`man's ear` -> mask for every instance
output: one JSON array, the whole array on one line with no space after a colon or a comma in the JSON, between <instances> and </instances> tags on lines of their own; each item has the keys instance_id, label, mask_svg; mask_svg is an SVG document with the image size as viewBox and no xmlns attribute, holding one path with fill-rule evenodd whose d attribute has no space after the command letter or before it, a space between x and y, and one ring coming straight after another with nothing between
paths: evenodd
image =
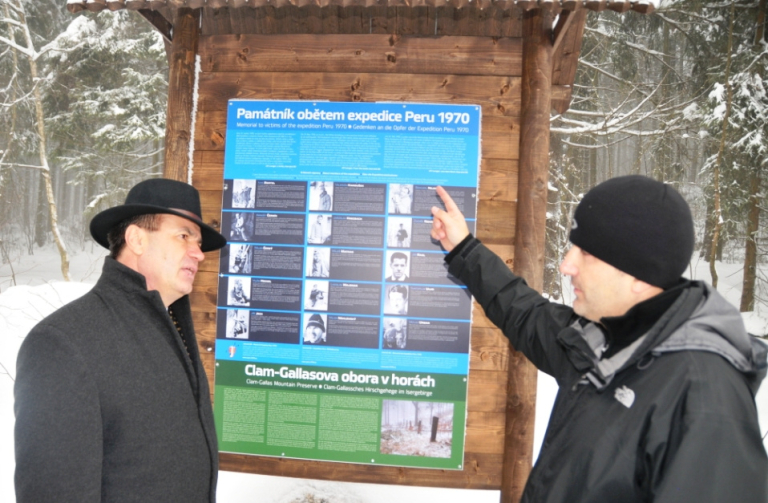
<instances>
[{"instance_id":1,"label":"man's ear","mask_svg":"<svg viewBox=\"0 0 768 503\"><path fill-rule=\"evenodd\" d=\"M133 224L128 226L125 232L125 238L126 248L131 251L134 255L139 256L145 252L147 244L147 234L146 230L136 225Z\"/></svg>"},{"instance_id":2,"label":"man's ear","mask_svg":"<svg viewBox=\"0 0 768 503\"><path fill-rule=\"evenodd\" d=\"M663 289L652 285L636 278L633 278L631 289L633 293L642 297L646 299L657 295L663 291Z\"/></svg>"}]
</instances>

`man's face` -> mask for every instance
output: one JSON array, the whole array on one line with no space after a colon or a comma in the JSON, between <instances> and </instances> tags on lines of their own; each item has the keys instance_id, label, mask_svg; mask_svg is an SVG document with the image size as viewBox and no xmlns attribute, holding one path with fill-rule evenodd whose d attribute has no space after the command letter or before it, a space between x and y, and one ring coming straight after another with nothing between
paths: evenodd
<instances>
[{"instance_id":1,"label":"man's face","mask_svg":"<svg viewBox=\"0 0 768 503\"><path fill-rule=\"evenodd\" d=\"M406 271L407 265L407 260L402 258L396 258L392 260L391 265L392 274L395 279L401 279L404 275Z\"/></svg>"},{"instance_id":2,"label":"man's face","mask_svg":"<svg viewBox=\"0 0 768 503\"><path fill-rule=\"evenodd\" d=\"M147 243L144 251L138 259L138 272L145 276L148 290L158 290L166 307L185 295L191 293L194 279L198 268L198 264L204 260L204 255L200 248L202 239L199 226L190 220L173 215L161 214L159 228L155 231L145 231L147 236Z\"/></svg>"},{"instance_id":3,"label":"man's face","mask_svg":"<svg viewBox=\"0 0 768 503\"><path fill-rule=\"evenodd\" d=\"M306 326L304 339L306 343L307 342L315 344L323 340L324 338L324 331L320 327L315 325Z\"/></svg>"},{"instance_id":4,"label":"man's face","mask_svg":"<svg viewBox=\"0 0 768 503\"><path fill-rule=\"evenodd\" d=\"M631 295L634 278L630 275L621 271L574 245L566 254L560 266L560 272L570 277L574 289L575 299L573 305L574 312L579 315L596 322L603 318L623 315L635 304L635 298Z\"/></svg>"},{"instance_id":5,"label":"man's face","mask_svg":"<svg viewBox=\"0 0 768 503\"><path fill-rule=\"evenodd\" d=\"M405 309L406 300L403 294L399 292L392 291L389 295L390 305L395 312L399 313L403 313Z\"/></svg>"}]
</instances>

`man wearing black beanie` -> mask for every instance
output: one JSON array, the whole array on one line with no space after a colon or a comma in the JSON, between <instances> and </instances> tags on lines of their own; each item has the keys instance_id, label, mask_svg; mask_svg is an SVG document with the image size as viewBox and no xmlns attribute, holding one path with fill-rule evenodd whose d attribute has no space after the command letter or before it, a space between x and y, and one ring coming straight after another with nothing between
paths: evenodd
<instances>
[{"instance_id":1,"label":"man wearing black beanie","mask_svg":"<svg viewBox=\"0 0 768 503\"><path fill-rule=\"evenodd\" d=\"M446 210L434 206L432 235L446 250L450 273L464 282L488 316L510 340L515 349L525 354L538 368L556 378L559 390L538 460L529 477L522 500L529 503L632 502L716 502L765 503L768 499L768 461L759 430L754 396L766 372L768 347L747 334L739 312L706 283L683 279L694 245L693 223L687 202L670 186L639 175L610 179L587 192L575 211L570 237L572 244L559 269L571 278L575 296L573 307L549 302L508 269L504 262L470 234L462 213L444 189L437 187Z\"/></svg>"}]
</instances>

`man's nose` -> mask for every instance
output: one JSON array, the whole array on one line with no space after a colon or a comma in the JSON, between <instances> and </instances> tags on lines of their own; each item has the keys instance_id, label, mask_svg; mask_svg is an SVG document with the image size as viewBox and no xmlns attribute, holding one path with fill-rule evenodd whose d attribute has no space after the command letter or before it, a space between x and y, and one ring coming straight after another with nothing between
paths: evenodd
<instances>
[{"instance_id":1,"label":"man's nose","mask_svg":"<svg viewBox=\"0 0 768 503\"><path fill-rule=\"evenodd\" d=\"M574 257L573 256L575 252L574 248L571 248L566 254L561 263L559 269L562 274L570 276L573 276L577 274L578 270L576 266L573 261Z\"/></svg>"},{"instance_id":2,"label":"man's nose","mask_svg":"<svg viewBox=\"0 0 768 503\"><path fill-rule=\"evenodd\" d=\"M204 253L202 252L200 244L195 243L190 246L189 256L200 262L204 261L205 257Z\"/></svg>"}]
</instances>

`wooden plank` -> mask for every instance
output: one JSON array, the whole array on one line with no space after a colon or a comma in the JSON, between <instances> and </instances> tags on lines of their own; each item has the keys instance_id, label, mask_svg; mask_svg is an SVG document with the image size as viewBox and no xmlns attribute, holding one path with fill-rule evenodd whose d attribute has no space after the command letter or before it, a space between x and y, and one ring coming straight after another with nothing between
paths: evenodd
<instances>
[{"instance_id":1,"label":"wooden plank","mask_svg":"<svg viewBox=\"0 0 768 503\"><path fill-rule=\"evenodd\" d=\"M275 7L271 5L267 5L261 7L256 10L256 24L258 33L268 35L276 32Z\"/></svg>"},{"instance_id":2,"label":"wooden plank","mask_svg":"<svg viewBox=\"0 0 768 503\"><path fill-rule=\"evenodd\" d=\"M207 14L211 16L212 20L212 24L213 34L228 34L233 33L232 28L231 20L228 7L220 7L218 8L213 8L207 11Z\"/></svg>"},{"instance_id":3,"label":"wooden plank","mask_svg":"<svg viewBox=\"0 0 768 503\"><path fill-rule=\"evenodd\" d=\"M488 8L478 9L480 8L470 8L470 15L473 31L473 35L479 37L487 37L494 36L491 32L493 25L493 10L490 5Z\"/></svg>"},{"instance_id":4,"label":"wooden plank","mask_svg":"<svg viewBox=\"0 0 768 503\"><path fill-rule=\"evenodd\" d=\"M368 10L370 22L370 34L386 34L390 33L389 28L388 11L388 7L384 5L371 7Z\"/></svg>"},{"instance_id":5,"label":"wooden plank","mask_svg":"<svg viewBox=\"0 0 768 503\"><path fill-rule=\"evenodd\" d=\"M505 413L469 411L467 415L466 434L466 451L474 453L493 454L501 456L503 453L503 439L505 423Z\"/></svg>"},{"instance_id":6,"label":"wooden plank","mask_svg":"<svg viewBox=\"0 0 768 503\"><path fill-rule=\"evenodd\" d=\"M229 18L229 22L231 27L232 33L247 33L248 29L244 21L245 21L241 11L245 11L249 9L234 8L230 5L228 9Z\"/></svg>"},{"instance_id":7,"label":"wooden plank","mask_svg":"<svg viewBox=\"0 0 768 503\"><path fill-rule=\"evenodd\" d=\"M436 8L431 6L418 6L413 9L416 15L417 33L422 36L436 36Z\"/></svg>"},{"instance_id":8,"label":"wooden plank","mask_svg":"<svg viewBox=\"0 0 768 503\"><path fill-rule=\"evenodd\" d=\"M567 16L571 23L563 22L563 29L558 38L561 42L553 48L552 59L552 86L567 86L566 90L570 91L574 83L586 20L587 10L581 9ZM571 94L569 91L567 98L554 95L552 97L553 108L559 113L564 113L570 105Z\"/></svg>"},{"instance_id":9,"label":"wooden plank","mask_svg":"<svg viewBox=\"0 0 768 503\"><path fill-rule=\"evenodd\" d=\"M491 76L435 75L418 75L319 73L201 73L199 81L198 111L224 110L228 99L270 99L274 100L311 99L334 101L353 101L374 102L385 101L430 102L457 104L479 104L485 116L518 116L520 103L520 79L516 77Z\"/></svg>"},{"instance_id":10,"label":"wooden plank","mask_svg":"<svg viewBox=\"0 0 768 503\"><path fill-rule=\"evenodd\" d=\"M393 16L389 18L394 20L396 24L394 33L403 36L418 35L418 26L416 20L416 14L412 8L405 6L392 7L389 13Z\"/></svg>"},{"instance_id":11,"label":"wooden plank","mask_svg":"<svg viewBox=\"0 0 768 503\"><path fill-rule=\"evenodd\" d=\"M479 370L506 371L508 363L509 345L507 340L497 328L478 327L473 323L471 338L470 364L471 368Z\"/></svg>"},{"instance_id":12,"label":"wooden plank","mask_svg":"<svg viewBox=\"0 0 768 503\"><path fill-rule=\"evenodd\" d=\"M509 203L501 201L487 200L480 199L478 203L478 219L476 225L476 234L479 239L488 243L508 243L511 236L515 236L516 229L515 214L517 210L517 203Z\"/></svg>"},{"instance_id":13,"label":"wooden plank","mask_svg":"<svg viewBox=\"0 0 768 503\"><path fill-rule=\"evenodd\" d=\"M455 8L448 6L441 6L436 8L435 36L449 36L454 35L454 29L453 25L454 21L454 14Z\"/></svg>"},{"instance_id":14,"label":"wooden plank","mask_svg":"<svg viewBox=\"0 0 768 503\"><path fill-rule=\"evenodd\" d=\"M256 10L252 8L246 7L235 10L239 15L240 19L241 33L256 33L258 29L258 24Z\"/></svg>"},{"instance_id":15,"label":"wooden plank","mask_svg":"<svg viewBox=\"0 0 768 503\"><path fill-rule=\"evenodd\" d=\"M358 34L369 33L369 22L363 6L356 5L352 5L347 7L342 8L339 13L339 33Z\"/></svg>"},{"instance_id":16,"label":"wooden plank","mask_svg":"<svg viewBox=\"0 0 768 503\"><path fill-rule=\"evenodd\" d=\"M220 453L220 468L224 470L280 476L364 483L411 485L433 487L447 487L473 489L498 489L501 475L501 455L466 452L465 457L465 465L463 470L457 471L375 466L353 464L298 460L270 457L251 456Z\"/></svg>"},{"instance_id":17,"label":"wooden plank","mask_svg":"<svg viewBox=\"0 0 768 503\"><path fill-rule=\"evenodd\" d=\"M321 7L318 5L310 4L301 7L298 12L298 22L300 27L299 32L309 34L321 34L323 29Z\"/></svg>"},{"instance_id":18,"label":"wooden plank","mask_svg":"<svg viewBox=\"0 0 768 503\"><path fill-rule=\"evenodd\" d=\"M515 253L514 266L516 273L525 278L530 286L541 293L543 285L544 246L546 226L547 180L549 165L549 118L551 103L552 49L551 30L554 14L543 8L524 13L523 79L521 104L522 108L520 143L526 147L521 150L519 163L518 198L516 213ZM521 496L532 465L533 428L535 409L536 369L525 359L514 352L509 359L508 394L503 483L501 500L505 503L518 502Z\"/></svg>"},{"instance_id":19,"label":"wooden plank","mask_svg":"<svg viewBox=\"0 0 768 503\"><path fill-rule=\"evenodd\" d=\"M220 218L221 211L222 189L221 186L216 190L200 190L201 207L203 219L207 224L206 215L211 215L211 219L214 215L217 219Z\"/></svg>"},{"instance_id":20,"label":"wooden plank","mask_svg":"<svg viewBox=\"0 0 768 503\"><path fill-rule=\"evenodd\" d=\"M481 166L479 189L479 200L514 202L517 200L517 175L518 163L516 160L500 159L483 159Z\"/></svg>"},{"instance_id":21,"label":"wooden plank","mask_svg":"<svg viewBox=\"0 0 768 503\"><path fill-rule=\"evenodd\" d=\"M367 73L388 73L521 76L522 63L522 39L479 37L449 37L433 38L381 35L321 35L299 34L295 35L275 35L211 36L203 37L200 42L201 65L204 72L347 72L351 70ZM394 22L402 22L396 16Z\"/></svg>"},{"instance_id":22,"label":"wooden plank","mask_svg":"<svg viewBox=\"0 0 768 503\"><path fill-rule=\"evenodd\" d=\"M333 5L328 5L322 8L322 16L323 34L339 34L339 15L341 7Z\"/></svg>"},{"instance_id":23,"label":"wooden plank","mask_svg":"<svg viewBox=\"0 0 768 503\"><path fill-rule=\"evenodd\" d=\"M482 121L482 156L486 159L517 159L519 156L519 134L520 132L519 123L516 117L483 116Z\"/></svg>"},{"instance_id":24,"label":"wooden plank","mask_svg":"<svg viewBox=\"0 0 768 503\"><path fill-rule=\"evenodd\" d=\"M516 117L484 116L482 124L482 137L481 154L484 159L503 159L511 160L519 158L519 124ZM224 111L198 111L198 118L195 129L195 151L214 151L223 150L225 146L226 128L226 116Z\"/></svg>"},{"instance_id":25,"label":"wooden plank","mask_svg":"<svg viewBox=\"0 0 768 503\"><path fill-rule=\"evenodd\" d=\"M192 316L199 350L202 363L209 381L209 387L213 390L213 381L215 366L215 349L216 331L215 322L216 312L207 312L193 311Z\"/></svg>"},{"instance_id":26,"label":"wooden plank","mask_svg":"<svg viewBox=\"0 0 768 503\"><path fill-rule=\"evenodd\" d=\"M169 77L165 142L164 177L187 182L187 171L189 160L189 146L192 134L193 93L195 78L195 57L198 47L200 11L184 8L178 10L174 25L173 40L169 57Z\"/></svg>"},{"instance_id":27,"label":"wooden plank","mask_svg":"<svg viewBox=\"0 0 768 503\"><path fill-rule=\"evenodd\" d=\"M454 9L454 20L451 35L457 36L472 36L476 34L475 21L472 14L473 9L466 7Z\"/></svg>"},{"instance_id":28,"label":"wooden plank","mask_svg":"<svg viewBox=\"0 0 768 503\"><path fill-rule=\"evenodd\" d=\"M193 185L199 190L221 190L222 187L224 162L224 150L212 151L207 151L195 150L195 161L193 175Z\"/></svg>"},{"instance_id":29,"label":"wooden plank","mask_svg":"<svg viewBox=\"0 0 768 503\"><path fill-rule=\"evenodd\" d=\"M503 11L503 19L502 26L503 24L502 36L507 37L518 38L522 38L522 27L523 23L522 19L523 11L517 7L512 9L507 9Z\"/></svg>"},{"instance_id":30,"label":"wooden plank","mask_svg":"<svg viewBox=\"0 0 768 503\"><path fill-rule=\"evenodd\" d=\"M519 167L518 226L520 232L516 236L516 258L515 269L520 276L524 277L530 286L538 291L542 291L543 279L544 247L546 224L547 185L549 165L549 118L551 102L550 80L540 77L551 75L552 69L550 30L552 17L545 11L532 11L525 14L527 34L524 50L525 55L524 64L525 83L522 87L522 110L520 143L527 146L520 153Z\"/></svg>"},{"instance_id":31,"label":"wooden plank","mask_svg":"<svg viewBox=\"0 0 768 503\"><path fill-rule=\"evenodd\" d=\"M275 10L276 19L277 33L293 34L300 33L298 19L299 21L298 7L293 5L287 5Z\"/></svg>"},{"instance_id":32,"label":"wooden plank","mask_svg":"<svg viewBox=\"0 0 768 503\"><path fill-rule=\"evenodd\" d=\"M468 385L468 410L477 411L496 412L505 410L507 400L506 396L507 384L507 372L500 372L484 370L478 370L470 369Z\"/></svg>"}]
</instances>

